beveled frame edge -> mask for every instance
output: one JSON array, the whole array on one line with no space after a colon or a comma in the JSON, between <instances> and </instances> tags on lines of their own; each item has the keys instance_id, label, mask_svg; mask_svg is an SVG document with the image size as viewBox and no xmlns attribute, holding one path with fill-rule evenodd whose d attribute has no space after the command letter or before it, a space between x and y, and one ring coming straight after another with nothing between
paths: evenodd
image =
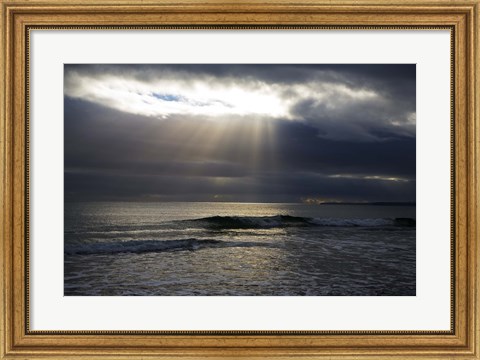
<instances>
[{"instance_id":1,"label":"beveled frame edge","mask_svg":"<svg viewBox=\"0 0 480 360\"><path fill-rule=\"evenodd\" d=\"M355 358L362 357L403 358L407 356L438 358L479 358L479 321L477 309L479 303L477 256L478 227L477 206L479 202L478 163L479 156L478 69L478 1L407 1L400 3L393 1L351 1L333 0L325 4L318 0L248 2L220 2L209 0L199 3L182 0L174 2L146 0L139 5L132 0L75 1L61 0L0 0L2 46L0 60L3 80L0 106L2 143L0 154L2 158L0 196L2 219L0 308L2 316L0 328L0 358L61 357L115 358L127 356L132 358L194 356L250 357L330 357ZM456 239L455 244L455 322L451 332L393 332L336 332L329 335L300 333L283 335L268 333L262 335L247 333L242 335L225 332L192 335L191 332L162 335L145 332L106 332L94 334L87 332L37 332L28 330L27 324L25 274L28 264L24 256L26 190L28 186L25 157L28 152L26 98L27 75L25 71L27 27L69 25L118 26L119 24L140 26L165 25L198 25L207 26L234 25L300 25L375 26L452 27L455 41L454 98L452 115L455 119L454 160L456 177L455 190Z\"/></svg>"}]
</instances>

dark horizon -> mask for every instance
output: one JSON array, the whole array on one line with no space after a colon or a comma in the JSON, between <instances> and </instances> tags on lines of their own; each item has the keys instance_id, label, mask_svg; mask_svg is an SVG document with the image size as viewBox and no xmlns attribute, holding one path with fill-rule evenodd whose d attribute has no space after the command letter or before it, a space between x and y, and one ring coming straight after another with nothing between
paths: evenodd
<instances>
[{"instance_id":1,"label":"dark horizon","mask_svg":"<svg viewBox=\"0 0 480 360\"><path fill-rule=\"evenodd\" d=\"M93 65L65 65L64 111L65 115L65 144L64 173L66 202L93 201L207 202L341 204L406 203L414 205L416 197L416 72L414 64L364 65Z\"/></svg>"},{"instance_id":2,"label":"dark horizon","mask_svg":"<svg viewBox=\"0 0 480 360\"><path fill-rule=\"evenodd\" d=\"M120 202L124 202L128 203L132 202L139 203L219 203L226 204L230 203L235 204L278 204L301 205L317 206L332 205L361 205L384 206L416 206L416 202L325 202L321 203L297 202L286 202L282 203L276 202L259 202L237 201L217 201L213 200L209 201L168 201L142 200L141 201L137 200L126 199L106 200L93 201L91 200L80 200L76 199L74 200L66 200L65 203L92 203L113 202L111 203Z\"/></svg>"}]
</instances>

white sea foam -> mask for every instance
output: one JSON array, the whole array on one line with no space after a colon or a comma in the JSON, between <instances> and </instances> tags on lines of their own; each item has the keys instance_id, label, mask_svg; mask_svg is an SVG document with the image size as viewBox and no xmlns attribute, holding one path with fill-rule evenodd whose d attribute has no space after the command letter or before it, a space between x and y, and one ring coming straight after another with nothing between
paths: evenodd
<instances>
[{"instance_id":1,"label":"white sea foam","mask_svg":"<svg viewBox=\"0 0 480 360\"><path fill-rule=\"evenodd\" d=\"M352 219L330 218L317 218L310 221L314 224L321 226L331 226L354 227L380 227L393 226L397 225L396 219L381 218L363 219Z\"/></svg>"},{"instance_id":2,"label":"white sea foam","mask_svg":"<svg viewBox=\"0 0 480 360\"><path fill-rule=\"evenodd\" d=\"M203 246L213 246L218 245L221 241L206 239L202 240L196 239L184 239L180 240L151 240L129 241L102 242L78 244L67 246L65 248L65 254L72 255L101 254L126 253L133 253L154 252L178 250L195 250Z\"/></svg>"}]
</instances>

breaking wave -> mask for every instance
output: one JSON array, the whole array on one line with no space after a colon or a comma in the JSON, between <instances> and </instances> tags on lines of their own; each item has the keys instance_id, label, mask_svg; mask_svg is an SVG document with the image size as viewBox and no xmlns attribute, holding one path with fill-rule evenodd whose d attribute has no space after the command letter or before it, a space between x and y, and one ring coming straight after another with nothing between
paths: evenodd
<instances>
[{"instance_id":1,"label":"breaking wave","mask_svg":"<svg viewBox=\"0 0 480 360\"><path fill-rule=\"evenodd\" d=\"M202 246L215 245L219 242L216 240L207 240L185 239L183 240L137 240L129 241L111 242L89 243L67 246L65 248L65 253L70 255L74 254L78 255L89 254L102 254L125 253L135 253L156 252L178 250L195 250Z\"/></svg>"},{"instance_id":2,"label":"breaking wave","mask_svg":"<svg viewBox=\"0 0 480 360\"><path fill-rule=\"evenodd\" d=\"M225 229L255 229L285 227L307 227L311 226L334 227L388 227L395 226L416 227L416 221L411 218L384 218L362 219L328 218L318 218L298 217L286 215L277 215L275 216L254 217L230 216L215 216L191 220L185 220L184 222L194 223L198 226L200 224L207 228L220 230Z\"/></svg>"},{"instance_id":3,"label":"breaking wave","mask_svg":"<svg viewBox=\"0 0 480 360\"><path fill-rule=\"evenodd\" d=\"M191 238L189 239L165 240L138 240L110 242L90 243L86 243L66 246L63 252L67 255L111 254L122 253L138 253L177 251L195 251L203 248L220 247L241 247L270 246L260 242L243 242L225 241L209 239L199 239Z\"/></svg>"}]
</instances>

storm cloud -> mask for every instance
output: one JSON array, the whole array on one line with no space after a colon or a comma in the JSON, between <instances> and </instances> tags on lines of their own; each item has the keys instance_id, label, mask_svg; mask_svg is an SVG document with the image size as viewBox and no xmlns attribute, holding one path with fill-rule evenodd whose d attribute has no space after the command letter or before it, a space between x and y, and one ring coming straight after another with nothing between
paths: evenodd
<instances>
[{"instance_id":1,"label":"storm cloud","mask_svg":"<svg viewBox=\"0 0 480 360\"><path fill-rule=\"evenodd\" d=\"M415 201L415 88L416 84L415 65L147 65L65 65L65 196L68 201L90 200L203 201L315 202L332 201L354 202L375 201Z\"/></svg>"}]
</instances>

